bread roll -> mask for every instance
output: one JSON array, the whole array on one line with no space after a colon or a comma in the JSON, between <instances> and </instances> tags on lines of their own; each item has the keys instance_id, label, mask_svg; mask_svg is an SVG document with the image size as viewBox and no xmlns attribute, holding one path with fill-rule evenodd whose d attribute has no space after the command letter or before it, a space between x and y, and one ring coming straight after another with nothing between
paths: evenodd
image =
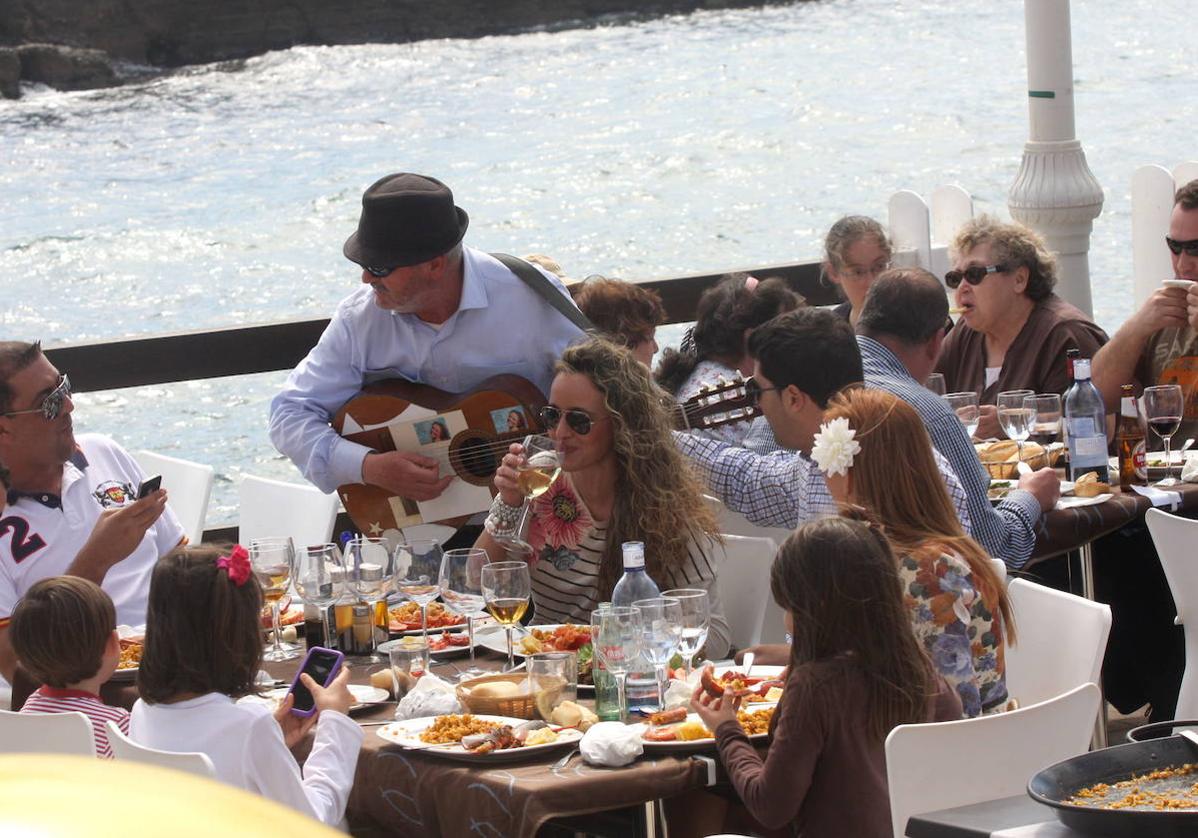
<instances>
[{"instance_id":1,"label":"bread roll","mask_svg":"<svg viewBox=\"0 0 1198 838\"><path fill-rule=\"evenodd\" d=\"M518 684L508 681L492 681L479 684L470 689L470 697L498 699L515 697L521 693Z\"/></svg>"}]
</instances>

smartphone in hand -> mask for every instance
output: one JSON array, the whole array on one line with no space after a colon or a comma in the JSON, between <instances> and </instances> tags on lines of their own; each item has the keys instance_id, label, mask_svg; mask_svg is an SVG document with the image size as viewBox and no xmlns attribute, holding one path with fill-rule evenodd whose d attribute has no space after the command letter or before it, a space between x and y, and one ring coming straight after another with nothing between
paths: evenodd
<instances>
[{"instance_id":1,"label":"smartphone in hand","mask_svg":"<svg viewBox=\"0 0 1198 838\"><path fill-rule=\"evenodd\" d=\"M289 691L294 697L294 703L290 713L303 717L309 717L316 712L314 698L311 692L301 681L300 676L305 673L312 677L314 681L322 686L326 686L333 681L339 671L344 660L344 655L340 652L320 647L311 647L291 685Z\"/></svg>"},{"instance_id":2,"label":"smartphone in hand","mask_svg":"<svg viewBox=\"0 0 1198 838\"><path fill-rule=\"evenodd\" d=\"M138 489L136 497L137 501L143 499L160 488L162 480L162 475L157 475L146 479L141 484Z\"/></svg>"}]
</instances>

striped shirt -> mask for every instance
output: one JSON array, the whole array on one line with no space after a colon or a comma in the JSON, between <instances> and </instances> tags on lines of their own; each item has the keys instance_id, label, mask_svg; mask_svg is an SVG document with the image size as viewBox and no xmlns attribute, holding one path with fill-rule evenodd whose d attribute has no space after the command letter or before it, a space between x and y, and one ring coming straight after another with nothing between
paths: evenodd
<instances>
[{"instance_id":1,"label":"striped shirt","mask_svg":"<svg viewBox=\"0 0 1198 838\"><path fill-rule=\"evenodd\" d=\"M600 599L598 581L607 535L607 522L594 521L573 487L568 475L563 473L550 489L533 503L528 539L537 556L529 569L534 611L533 624L589 624ZM676 567L660 572L652 579L662 591L674 588L700 588L708 591L711 620L707 644L708 657L719 658L728 652L731 632L724 616L716 582L721 550L706 538L701 546L692 539L687 558Z\"/></svg>"},{"instance_id":2,"label":"striped shirt","mask_svg":"<svg viewBox=\"0 0 1198 838\"><path fill-rule=\"evenodd\" d=\"M19 712L24 713L49 714L71 712L80 712L87 716L92 724L97 755L102 758L112 758L113 754L108 738L107 721L114 721L123 733L128 735L130 714L126 709L105 705L97 695L79 690L43 685L28 698Z\"/></svg>"}]
</instances>

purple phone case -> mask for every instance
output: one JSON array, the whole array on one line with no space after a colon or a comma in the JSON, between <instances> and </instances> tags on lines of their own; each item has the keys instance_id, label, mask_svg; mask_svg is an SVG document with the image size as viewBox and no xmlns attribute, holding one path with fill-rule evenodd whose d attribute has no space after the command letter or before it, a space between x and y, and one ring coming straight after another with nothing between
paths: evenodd
<instances>
[{"instance_id":1,"label":"purple phone case","mask_svg":"<svg viewBox=\"0 0 1198 838\"><path fill-rule=\"evenodd\" d=\"M345 658L341 652L320 647L313 647L308 651L289 688L288 693L293 693L302 673L304 673L312 657L317 654L334 655L336 659L325 681L321 686L327 686L337 675ZM302 717L309 717L317 712L315 702L310 710L304 710L293 707L289 713Z\"/></svg>"}]
</instances>

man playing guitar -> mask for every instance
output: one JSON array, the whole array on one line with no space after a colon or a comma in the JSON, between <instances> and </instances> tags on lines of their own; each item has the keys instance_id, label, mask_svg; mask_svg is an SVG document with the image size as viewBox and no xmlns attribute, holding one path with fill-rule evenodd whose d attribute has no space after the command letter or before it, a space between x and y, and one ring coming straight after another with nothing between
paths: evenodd
<instances>
[{"instance_id":1,"label":"man playing guitar","mask_svg":"<svg viewBox=\"0 0 1198 838\"><path fill-rule=\"evenodd\" d=\"M377 450L342 437L330 425L331 418L367 384L396 377L453 393L466 392L492 376L507 374L522 377L547 394L554 364L565 347L583 332L494 256L462 245L469 219L465 211L455 206L450 188L434 178L404 172L384 177L365 191L358 229L343 246L345 256L362 267L363 286L342 301L317 345L293 371L271 405L270 436L277 449L291 459L307 479L327 493L344 484L365 483L420 502L438 498L452 479L433 459L414 452ZM571 300L560 279L541 271L556 290Z\"/></svg>"}]
</instances>

